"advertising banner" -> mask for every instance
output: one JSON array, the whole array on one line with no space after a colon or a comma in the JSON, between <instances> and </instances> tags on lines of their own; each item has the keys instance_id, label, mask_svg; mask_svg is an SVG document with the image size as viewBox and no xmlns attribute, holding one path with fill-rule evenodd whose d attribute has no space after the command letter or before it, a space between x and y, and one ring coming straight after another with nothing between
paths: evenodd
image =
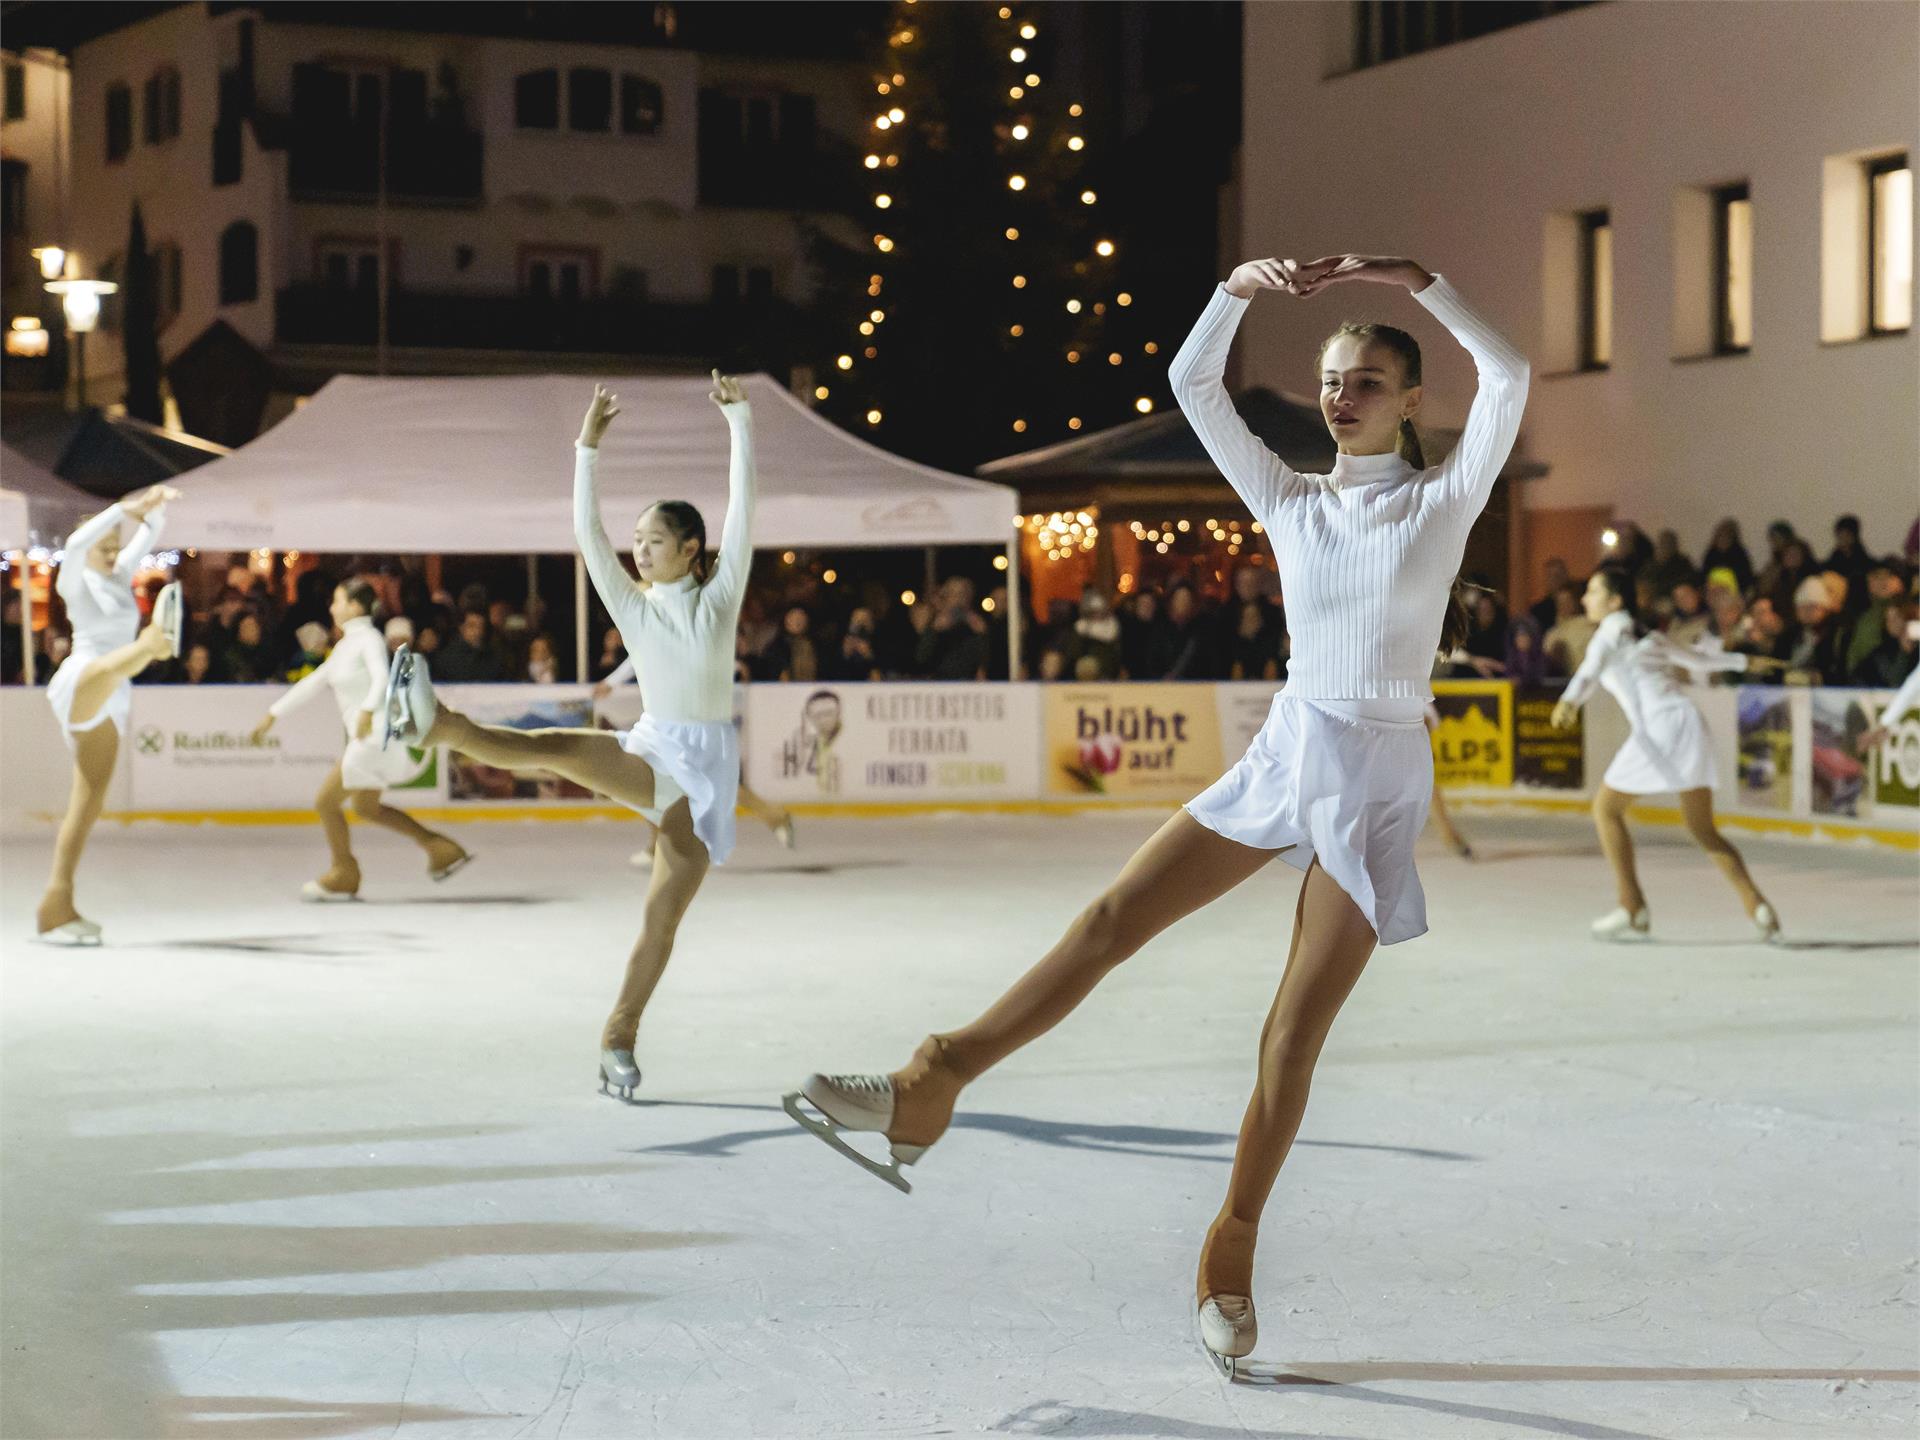
<instances>
[{"instance_id":1,"label":"advertising banner","mask_svg":"<svg viewBox=\"0 0 1920 1440\"><path fill-rule=\"evenodd\" d=\"M1513 784L1519 787L1579 791L1585 785L1585 754L1584 711L1577 712L1574 727L1564 732L1552 728L1550 717L1563 692L1558 688L1516 687L1513 700Z\"/></svg>"},{"instance_id":2,"label":"advertising banner","mask_svg":"<svg viewBox=\"0 0 1920 1440\"><path fill-rule=\"evenodd\" d=\"M1791 709L1787 692L1779 687L1742 686L1738 689L1737 720L1739 743L1739 771L1738 802L1743 808L1788 813L1792 805L1794 746Z\"/></svg>"},{"instance_id":3,"label":"advertising banner","mask_svg":"<svg viewBox=\"0 0 1920 1440\"><path fill-rule=\"evenodd\" d=\"M594 707L588 688L576 686L487 684L446 687L443 693L448 702L478 724L526 730L549 728L595 728ZM557 802L600 801L582 787L543 771L513 772L484 765L466 755L444 751L448 799L458 803Z\"/></svg>"},{"instance_id":4,"label":"advertising banner","mask_svg":"<svg viewBox=\"0 0 1920 1440\"><path fill-rule=\"evenodd\" d=\"M1223 768L1230 768L1245 752L1266 721L1281 687L1274 682L1262 681L1222 682L1216 685L1216 706L1219 722Z\"/></svg>"},{"instance_id":5,"label":"advertising banner","mask_svg":"<svg viewBox=\"0 0 1920 1440\"><path fill-rule=\"evenodd\" d=\"M1436 782L1444 786L1508 787L1514 783L1514 767L1512 686L1500 681L1435 681L1433 686L1440 723L1431 735Z\"/></svg>"},{"instance_id":6,"label":"advertising banner","mask_svg":"<svg viewBox=\"0 0 1920 1440\"><path fill-rule=\"evenodd\" d=\"M1877 749L1869 761L1875 784L1875 803L1878 808L1908 811L1920 809L1920 708L1898 716L1883 712L1893 696L1883 692L1871 702L1871 708L1889 728L1889 736Z\"/></svg>"},{"instance_id":7,"label":"advertising banner","mask_svg":"<svg viewBox=\"0 0 1920 1440\"><path fill-rule=\"evenodd\" d=\"M927 802L1031 799L1040 789L1035 740L1040 725L1037 686L958 683L758 684L746 688L745 764L748 781L760 794L779 802Z\"/></svg>"},{"instance_id":8,"label":"advertising banner","mask_svg":"<svg viewBox=\"0 0 1920 1440\"><path fill-rule=\"evenodd\" d=\"M137 810L262 810L308 808L329 771L340 760L346 737L329 695L288 714L257 744L250 735L282 688L269 686L179 686L135 686L125 749L130 781L129 803ZM423 799L438 798L438 769L432 756L413 751L411 775L394 791L402 804L410 793Z\"/></svg>"},{"instance_id":9,"label":"advertising banner","mask_svg":"<svg viewBox=\"0 0 1920 1440\"><path fill-rule=\"evenodd\" d=\"M1859 754L1858 739L1872 724L1869 703L1859 692L1818 689L1811 692L1810 801L1813 814L1861 818L1871 813L1872 805L1870 759Z\"/></svg>"},{"instance_id":10,"label":"advertising banner","mask_svg":"<svg viewBox=\"0 0 1920 1440\"><path fill-rule=\"evenodd\" d=\"M1051 796L1096 797L1135 801L1184 801L1212 783L1223 772L1222 737L1214 684L1160 684L1052 685L1045 688L1045 792Z\"/></svg>"}]
</instances>

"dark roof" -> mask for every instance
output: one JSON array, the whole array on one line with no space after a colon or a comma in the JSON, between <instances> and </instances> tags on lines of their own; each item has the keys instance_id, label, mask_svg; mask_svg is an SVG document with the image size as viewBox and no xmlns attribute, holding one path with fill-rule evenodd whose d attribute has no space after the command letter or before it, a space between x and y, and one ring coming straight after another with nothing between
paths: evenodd
<instances>
[{"instance_id":1,"label":"dark roof","mask_svg":"<svg viewBox=\"0 0 1920 1440\"><path fill-rule=\"evenodd\" d=\"M229 452L226 448L184 433L157 427L123 416L108 415L96 406L78 414L62 410L23 411L11 406L2 427L5 443L70 483L99 497L116 499L145 486L165 481Z\"/></svg>"},{"instance_id":2,"label":"dark roof","mask_svg":"<svg viewBox=\"0 0 1920 1440\"><path fill-rule=\"evenodd\" d=\"M1216 478L1218 471L1183 414L1175 409L1049 446L1008 456L977 467L976 475L1008 483L1055 478ZM1332 468L1337 451L1317 406L1260 386L1237 393L1233 405L1255 435L1291 468L1302 473L1325 474ZM1443 457L1459 439L1457 430L1420 430L1431 463ZM1502 473L1510 478L1531 478L1546 473L1548 467L1538 461L1511 457Z\"/></svg>"}]
</instances>

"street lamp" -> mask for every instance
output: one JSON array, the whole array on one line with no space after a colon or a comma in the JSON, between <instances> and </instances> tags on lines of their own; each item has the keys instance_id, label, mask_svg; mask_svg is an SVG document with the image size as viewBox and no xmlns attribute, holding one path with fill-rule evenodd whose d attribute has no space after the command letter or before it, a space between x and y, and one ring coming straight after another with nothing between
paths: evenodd
<instances>
[{"instance_id":1,"label":"street lamp","mask_svg":"<svg viewBox=\"0 0 1920 1440\"><path fill-rule=\"evenodd\" d=\"M30 253L38 261L43 280L56 280L63 274L69 254L60 246L47 246L34 248Z\"/></svg>"},{"instance_id":2,"label":"street lamp","mask_svg":"<svg viewBox=\"0 0 1920 1440\"><path fill-rule=\"evenodd\" d=\"M58 279L47 282L44 288L49 292L59 295L69 331L76 339L77 402L80 409L86 408L85 381L86 377L85 336L95 329L99 317L101 296L118 292L118 286L115 282L81 279Z\"/></svg>"}]
</instances>

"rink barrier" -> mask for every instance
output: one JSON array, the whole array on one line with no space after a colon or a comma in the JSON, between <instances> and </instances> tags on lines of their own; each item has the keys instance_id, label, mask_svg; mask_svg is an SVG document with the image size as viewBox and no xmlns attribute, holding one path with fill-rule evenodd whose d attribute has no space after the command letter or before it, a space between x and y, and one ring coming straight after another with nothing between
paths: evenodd
<instances>
[{"instance_id":1,"label":"rink barrier","mask_svg":"<svg viewBox=\"0 0 1920 1440\"><path fill-rule=\"evenodd\" d=\"M941 814L1066 815L1117 809L1169 810L1198 792L1244 751L1275 700L1272 683L1060 684L901 683L744 686L736 693L746 779L761 795L804 816L881 817ZM1920 848L1920 711L1898 718L1888 744L1865 761L1852 754L1850 737L1878 719L1887 692L1706 686L1692 692L1707 721L1723 783L1716 809L1731 827L1752 833ZM135 687L131 719L103 818L122 823L310 825L312 797L339 756L341 729L324 702L286 716L262 745L249 737L275 687ZM1545 723L1558 691L1479 681L1436 683L1435 777L1462 805L1576 813L1627 732L1623 715L1604 695L1587 704L1579 730L1563 736ZM508 775L436 752L414 754L410 775L385 798L435 824L629 819L631 813L543 775ZM45 831L64 811L71 761L40 690L0 689L0 817L8 827ZM448 701L483 723L535 726L630 726L640 703L631 686L595 703L587 686L447 686ZM1645 823L1679 824L1678 808L1653 801L1633 811Z\"/></svg>"}]
</instances>

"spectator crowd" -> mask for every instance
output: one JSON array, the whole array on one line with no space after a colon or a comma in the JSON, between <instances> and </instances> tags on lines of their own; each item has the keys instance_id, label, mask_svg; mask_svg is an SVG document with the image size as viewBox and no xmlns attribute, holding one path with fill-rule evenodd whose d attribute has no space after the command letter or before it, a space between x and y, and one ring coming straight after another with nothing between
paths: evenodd
<instances>
[{"instance_id":1,"label":"spectator crowd","mask_svg":"<svg viewBox=\"0 0 1920 1440\"><path fill-rule=\"evenodd\" d=\"M1631 574L1641 623L1683 640L1784 661L1779 683L1893 687L1913 669L1917 522L1900 555L1872 552L1855 517L1843 515L1832 526L1831 547L1818 547L1781 520L1768 527L1761 555L1750 553L1735 520L1722 520L1697 558L1667 529L1650 539L1632 522L1620 522L1603 561ZM762 681L1008 679L1007 590L1000 584L983 596L966 576L951 576L924 597L875 580L840 583L831 569L762 560L744 605L736 641L738 677ZM1023 637L1024 677L1045 681L1285 679L1290 653L1283 589L1270 566L1241 563L1218 594L1181 581L1116 596L1090 585L1076 601L1056 600ZM444 683L546 683L574 679L570 625L556 638L541 599L500 599L481 584L434 592L423 574L388 565L356 572L376 585L389 648L411 642ZM184 655L142 677L149 683L289 683L321 663L333 643L326 605L338 575L308 570L293 583L291 601L244 566L235 566L191 618ZM1441 676L1551 683L1576 671L1595 628L1580 604L1587 576L1552 558L1544 593L1517 607L1492 588L1467 588L1465 637L1435 670ZM598 610L586 679L606 678L625 659L619 636ZM37 639L36 677L42 684L66 652L65 620L57 605ZM0 674L18 684L23 670L17 594L9 590Z\"/></svg>"}]
</instances>

